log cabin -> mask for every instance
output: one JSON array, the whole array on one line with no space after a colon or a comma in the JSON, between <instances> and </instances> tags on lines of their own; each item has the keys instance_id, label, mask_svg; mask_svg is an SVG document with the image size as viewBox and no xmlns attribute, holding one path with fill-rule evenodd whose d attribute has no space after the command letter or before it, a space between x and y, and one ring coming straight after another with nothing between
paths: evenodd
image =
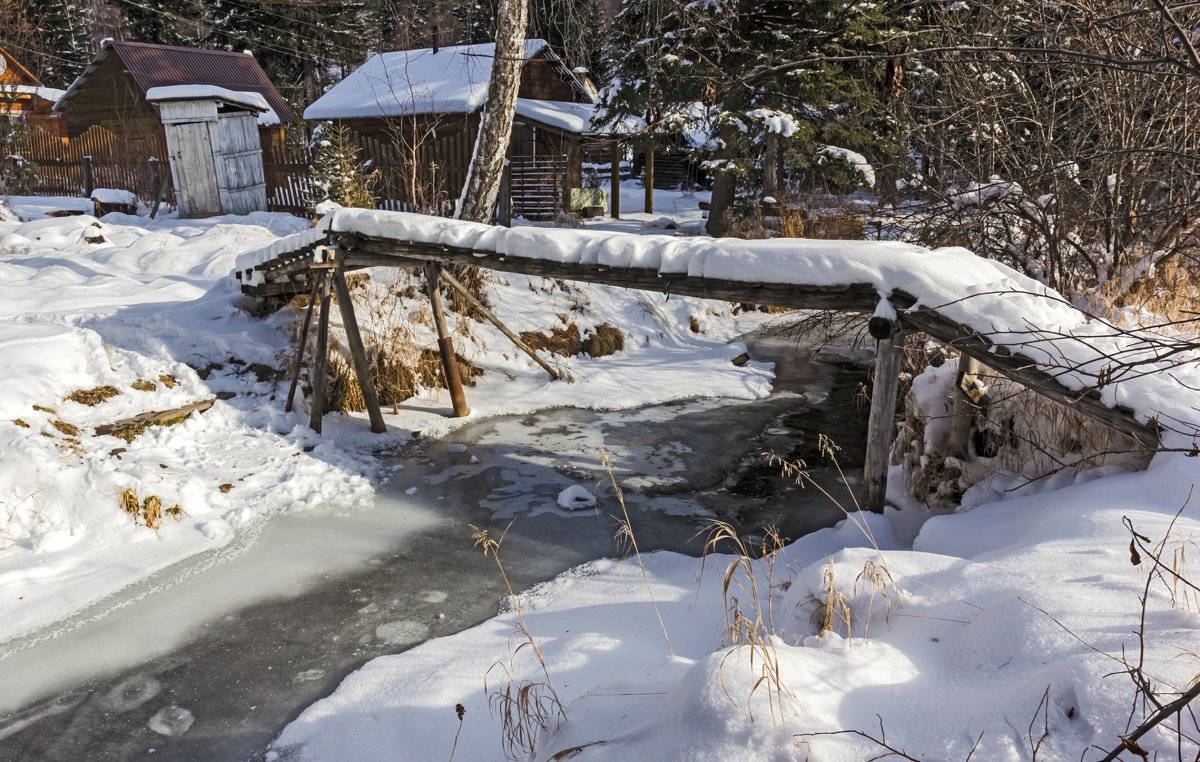
<instances>
[{"instance_id":1,"label":"log cabin","mask_svg":"<svg viewBox=\"0 0 1200 762\"><path fill-rule=\"evenodd\" d=\"M43 86L41 81L5 49L0 48L0 118L21 122L30 126L37 126L49 133L57 136L59 120L51 114L54 103L63 95L64 91Z\"/></svg>"},{"instance_id":2,"label":"log cabin","mask_svg":"<svg viewBox=\"0 0 1200 762\"><path fill-rule=\"evenodd\" d=\"M374 55L305 110L304 119L310 122L341 122L358 136L364 159L380 171L377 191L383 207L440 212L453 204L464 185L487 94L495 45L488 43L386 52ZM548 219L571 205L571 191L584 185L583 152L608 140L591 127L597 93L582 70L572 70L544 40L530 39L525 42L523 68L509 153L511 214L532 219Z\"/></svg>"}]
</instances>

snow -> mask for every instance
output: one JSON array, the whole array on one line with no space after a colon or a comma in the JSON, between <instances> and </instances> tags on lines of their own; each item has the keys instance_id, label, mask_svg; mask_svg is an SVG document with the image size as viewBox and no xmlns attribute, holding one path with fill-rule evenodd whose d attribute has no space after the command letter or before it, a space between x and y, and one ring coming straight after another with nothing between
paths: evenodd
<instances>
[{"instance_id":1,"label":"snow","mask_svg":"<svg viewBox=\"0 0 1200 762\"><path fill-rule=\"evenodd\" d=\"M978 759L1028 759L1042 727L1042 695L1049 732L1039 758L1076 760L1091 744L1111 749L1125 730L1133 688L1115 659L1137 650L1138 599L1148 570L1130 565L1123 516L1156 541L1165 533L1175 510L1186 503L1196 468L1182 456L1165 456L1149 472L1104 478L1039 496L981 506L967 513L931 518L911 545L899 542L888 517L852 514L838 527L806 536L781 551L773 569L756 561L757 593L740 570L731 581L744 614L772 607L770 651L727 645L722 636L726 613L721 579L731 556L700 560L663 552L645 557L648 591L637 561L597 561L520 596L520 615L539 644L566 715L539 739L537 761L574 747L586 747L586 759L776 760L797 758L861 762L882 749L859 735L814 735L855 729L879 737L881 721L889 743L918 758L965 759L978 740ZM458 729L455 704L466 709L455 759L500 759L502 732L485 690L496 690L498 659L520 680L546 681L539 664L524 651L514 654L518 606L506 605L497 617L475 628L370 662L286 728L272 747L282 760L380 759L443 759ZM1196 672L1196 658L1176 655L1194 646L1200 613L1172 604L1168 590L1151 588L1145 668L1164 686L1185 687ZM821 634L819 610L828 593L827 573L845 598L850 621ZM1176 543L1200 531L1194 506L1175 526ZM778 665L781 690L759 683L765 657ZM1163 758L1176 758L1166 732L1145 739ZM1036 717L1032 741L1025 731ZM1196 746L1184 743L1186 759Z\"/></svg>"},{"instance_id":2,"label":"snow","mask_svg":"<svg viewBox=\"0 0 1200 762\"><path fill-rule=\"evenodd\" d=\"M310 105L304 112L305 120L324 120L407 116L434 113L470 113L481 107L485 100L495 48L494 43L443 47L442 48L387 52L373 55L357 69ZM530 59L549 47L544 40L525 40L525 59Z\"/></svg>"},{"instance_id":3,"label":"snow","mask_svg":"<svg viewBox=\"0 0 1200 762\"><path fill-rule=\"evenodd\" d=\"M92 606L190 557L240 541L273 515L317 507L350 509L371 502L382 474L373 450L406 442L414 431L436 438L465 422L447 417L446 392L426 389L395 414L387 413L388 434L374 436L359 416L326 416L324 437L309 430L305 401L287 415L275 369L287 368L300 315L288 308L265 319L252 316L230 272L249 251L272 251L282 240L322 242L328 233L292 216L266 213L192 220L112 214L41 218L42 212L70 204L91 206L90 199L16 199L5 200L26 221L0 221L0 382L7 390L0 398L0 595L6 615L0 623L0 662L23 634L45 632L73 612ZM626 350L607 358L552 358L555 365L575 378L574 383L552 382L489 325L476 326L459 351L489 371L468 394L474 417L568 405L615 409L704 393L750 400L770 393L770 366L735 367L728 360L744 351L728 305L640 294L594 286L564 290L537 278L511 278L496 286L492 302L516 330L548 330L562 313L576 315L584 330L608 320L627 334ZM152 410L166 410L219 396L211 408L176 425L151 428L131 441L94 434L95 427ZM183 507L185 516L166 520L156 531L135 524L116 504L125 488ZM65 399L72 392L108 385L120 393L94 407ZM384 290L396 271L372 271L372 282ZM708 335L692 334L686 327L693 313L702 319ZM148 392L133 387L135 381L153 384Z\"/></svg>"},{"instance_id":4,"label":"snow","mask_svg":"<svg viewBox=\"0 0 1200 762\"><path fill-rule=\"evenodd\" d=\"M51 103L55 102L65 94L65 90L41 86L13 84L0 84L0 96L16 94L26 94L34 96Z\"/></svg>"},{"instance_id":5,"label":"snow","mask_svg":"<svg viewBox=\"0 0 1200 762\"><path fill-rule=\"evenodd\" d=\"M589 508L595 506L596 500L593 493L580 485L571 485L562 491L558 496L556 500L557 505L564 510L578 510L584 508Z\"/></svg>"},{"instance_id":6,"label":"snow","mask_svg":"<svg viewBox=\"0 0 1200 762\"><path fill-rule=\"evenodd\" d=\"M126 190L103 188L98 188L93 190L90 198L97 203L108 205L112 205L137 206L137 198L135 194Z\"/></svg>"},{"instance_id":7,"label":"snow","mask_svg":"<svg viewBox=\"0 0 1200 762\"><path fill-rule=\"evenodd\" d=\"M820 153L822 159L844 160L858 173L864 186L868 188L874 188L876 177L874 168L866 158L861 154L846 148L828 145L823 147Z\"/></svg>"},{"instance_id":8,"label":"snow","mask_svg":"<svg viewBox=\"0 0 1200 762\"><path fill-rule=\"evenodd\" d=\"M517 98L515 113L520 117L569 132L580 134L592 134L598 131L593 125L598 109L592 104Z\"/></svg>"},{"instance_id":9,"label":"snow","mask_svg":"<svg viewBox=\"0 0 1200 762\"><path fill-rule=\"evenodd\" d=\"M146 100L152 103L168 101L199 100L221 100L234 105L242 106L262 112L272 111L266 100L260 93L247 91L235 91L212 85L191 84L153 87L146 91Z\"/></svg>"}]
</instances>

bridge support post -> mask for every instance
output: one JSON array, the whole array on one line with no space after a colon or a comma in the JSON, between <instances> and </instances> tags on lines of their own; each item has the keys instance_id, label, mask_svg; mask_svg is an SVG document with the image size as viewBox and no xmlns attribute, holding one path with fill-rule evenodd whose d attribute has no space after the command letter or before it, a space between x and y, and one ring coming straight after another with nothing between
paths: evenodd
<instances>
[{"instance_id":1,"label":"bridge support post","mask_svg":"<svg viewBox=\"0 0 1200 762\"><path fill-rule=\"evenodd\" d=\"M312 286L299 340L296 357L293 364L290 383L284 412L292 412L301 369L303 365L304 356L314 308L317 301L320 286L321 278L313 278Z\"/></svg>"},{"instance_id":2,"label":"bridge support post","mask_svg":"<svg viewBox=\"0 0 1200 762\"><path fill-rule=\"evenodd\" d=\"M973 414L976 403L969 397L963 383L964 379L972 379L979 373L982 365L976 360L961 352L958 363L956 388L952 392L953 397L950 426L947 438L947 453L958 458L965 458L969 454Z\"/></svg>"},{"instance_id":3,"label":"bridge support post","mask_svg":"<svg viewBox=\"0 0 1200 762\"><path fill-rule=\"evenodd\" d=\"M375 433L385 433L387 429L380 408L379 399L370 374L370 367L354 311L352 301L346 281L341 261L332 272L332 276L338 299L338 304L346 333L348 346L370 420L371 431Z\"/></svg>"},{"instance_id":4,"label":"bridge support post","mask_svg":"<svg viewBox=\"0 0 1200 762\"><path fill-rule=\"evenodd\" d=\"M322 422L325 405L325 392L330 300L330 273L326 270L316 270L321 281L320 290L320 305L318 321L317 346L314 358L312 383L313 397L310 403L310 427L319 435L322 431Z\"/></svg>"},{"instance_id":5,"label":"bridge support post","mask_svg":"<svg viewBox=\"0 0 1200 762\"><path fill-rule=\"evenodd\" d=\"M882 513L885 502L890 449L892 444L894 430L895 408L902 357L903 335L894 321L881 318L871 318L871 333L877 340L873 386L868 426L868 437L860 502L860 509Z\"/></svg>"},{"instance_id":6,"label":"bridge support post","mask_svg":"<svg viewBox=\"0 0 1200 762\"><path fill-rule=\"evenodd\" d=\"M467 405L451 337L445 320L440 291L441 268L438 264L432 263L426 267L427 286L437 334L444 375L451 398L454 417L465 417L470 412Z\"/></svg>"}]
</instances>

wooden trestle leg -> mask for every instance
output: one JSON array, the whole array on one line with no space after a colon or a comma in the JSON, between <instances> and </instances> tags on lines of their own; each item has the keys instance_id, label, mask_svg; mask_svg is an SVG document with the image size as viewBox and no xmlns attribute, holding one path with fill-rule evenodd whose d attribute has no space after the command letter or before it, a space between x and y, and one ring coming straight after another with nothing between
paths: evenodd
<instances>
[{"instance_id":1,"label":"wooden trestle leg","mask_svg":"<svg viewBox=\"0 0 1200 762\"><path fill-rule=\"evenodd\" d=\"M452 402L454 417L465 417L469 412L458 368L452 340L449 333L443 310L440 289L440 265L431 262L426 269L427 287L438 337L439 349L445 378Z\"/></svg>"},{"instance_id":2,"label":"wooden trestle leg","mask_svg":"<svg viewBox=\"0 0 1200 762\"><path fill-rule=\"evenodd\" d=\"M294 404L295 395L303 362L312 316L317 299L320 285L320 278L314 278L303 323L297 351L293 364L290 383L284 412L292 412Z\"/></svg>"},{"instance_id":3,"label":"wooden trestle leg","mask_svg":"<svg viewBox=\"0 0 1200 762\"><path fill-rule=\"evenodd\" d=\"M338 300L338 304L346 333L348 345L371 424L371 431L375 433L385 433L386 428L380 408L379 400L370 373L370 368L345 277L343 267L340 262L332 272L332 277Z\"/></svg>"}]
</instances>

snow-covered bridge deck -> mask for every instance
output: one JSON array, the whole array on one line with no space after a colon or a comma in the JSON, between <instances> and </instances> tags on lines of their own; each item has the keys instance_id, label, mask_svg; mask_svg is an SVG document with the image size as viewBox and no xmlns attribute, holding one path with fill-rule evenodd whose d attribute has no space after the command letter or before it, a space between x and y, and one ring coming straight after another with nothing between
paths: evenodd
<instances>
[{"instance_id":1,"label":"snow-covered bridge deck","mask_svg":"<svg viewBox=\"0 0 1200 762\"><path fill-rule=\"evenodd\" d=\"M281 240L238 261L243 292L262 298L316 292L316 273L382 266L473 265L488 269L699 297L811 309L859 312L894 319L901 329L921 331L962 351L995 371L1130 436L1148 448L1156 447L1163 430L1194 436L1190 403L1169 391L1183 383L1200 388L1192 345L1182 338L1128 331L1083 313L1043 285L999 263L980 258L961 248L931 250L903 243L780 239L760 241L639 235L528 227L506 228L405 213L341 209L323 218L313 229ZM1124 399L1152 400L1155 408L1124 406Z\"/></svg>"}]
</instances>

